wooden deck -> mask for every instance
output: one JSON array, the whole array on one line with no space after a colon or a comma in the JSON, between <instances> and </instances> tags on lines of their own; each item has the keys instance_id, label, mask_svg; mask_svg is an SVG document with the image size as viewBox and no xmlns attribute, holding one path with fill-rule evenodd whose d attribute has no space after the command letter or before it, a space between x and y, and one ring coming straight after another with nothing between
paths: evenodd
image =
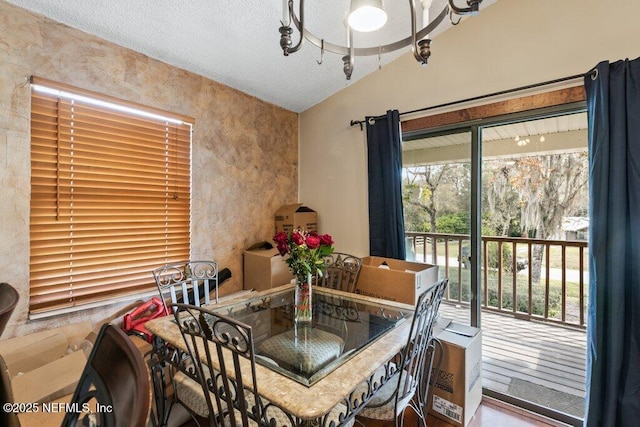
<instances>
[{"instance_id":1,"label":"wooden deck","mask_svg":"<svg viewBox=\"0 0 640 427\"><path fill-rule=\"evenodd\" d=\"M582 418L584 410L586 351L586 332L552 324L522 320L506 315L483 311L482 315L483 375L483 387L523 399ZM441 316L453 319L461 323L469 324L469 308L465 306L458 307L443 301L440 307Z\"/></svg>"}]
</instances>

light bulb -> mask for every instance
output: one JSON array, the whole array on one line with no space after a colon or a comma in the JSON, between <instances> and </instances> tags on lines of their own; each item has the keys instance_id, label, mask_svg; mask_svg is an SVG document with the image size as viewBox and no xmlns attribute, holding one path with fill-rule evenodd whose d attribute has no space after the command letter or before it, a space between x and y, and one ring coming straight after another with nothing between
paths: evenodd
<instances>
[{"instance_id":1,"label":"light bulb","mask_svg":"<svg viewBox=\"0 0 640 427\"><path fill-rule=\"evenodd\" d=\"M380 29L387 22L387 15L384 9L382 0L352 0L351 3L350 13L348 19L349 26L354 30L361 32L371 32Z\"/></svg>"}]
</instances>

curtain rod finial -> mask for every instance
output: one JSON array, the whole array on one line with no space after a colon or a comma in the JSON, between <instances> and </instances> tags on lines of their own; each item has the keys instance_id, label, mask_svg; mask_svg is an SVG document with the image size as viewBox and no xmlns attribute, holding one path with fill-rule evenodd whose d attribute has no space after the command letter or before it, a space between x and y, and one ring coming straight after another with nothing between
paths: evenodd
<instances>
[{"instance_id":1,"label":"curtain rod finial","mask_svg":"<svg viewBox=\"0 0 640 427\"><path fill-rule=\"evenodd\" d=\"M365 122L366 121L351 120L350 122L350 126L354 127L352 126L358 125L360 126L360 130L363 131L363 125Z\"/></svg>"}]
</instances>

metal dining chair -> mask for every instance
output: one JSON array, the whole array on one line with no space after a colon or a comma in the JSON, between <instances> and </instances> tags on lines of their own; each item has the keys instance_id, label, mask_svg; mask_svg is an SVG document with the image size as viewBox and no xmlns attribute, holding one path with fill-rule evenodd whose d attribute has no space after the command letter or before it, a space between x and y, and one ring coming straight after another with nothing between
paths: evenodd
<instances>
[{"instance_id":1,"label":"metal dining chair","mask_svg":"<svg viewBox=\"0 0 640 427\"><path fill-rule=\"evenodd\" d=\"M173 304L174 314L189 353L193 361L193 369L187 374L202 387L201 395L208 412L206 416L211 427L221 426L289 426L300 425L303 420L296 419L274 404L260 397L256 371L253 332L251 327L226 316L215 313L202 307L191 306L182 304ZM339 413L346 413L346 408L339 404L327 416L322 425L338 424ZM349 421L345 426L352 426L354 421ZM218 365L220 369L212 370L211 367ZM234 372L233 377L228 372Z\"/></svg>"},{"instance_id":2,"label":"metal dining chair","mask_svg":"<svg viewBox=\"0 0 640 427\"><path fill-rule=\"evenodd\" d=\"M101 328L72 398L71 403L82 409L86 403L93 411L69 411L64 418L62 427L72 427L82 425L93 425L103 427L115 427L146 426L149 420L151 401L150 375L142 355L126 334L118 327L107 324ZM101 410L96 411L93 405L101 404Z\"/></svg>"},{"instance_id":3,"label":"metal dining chair","mask_svg":"<svg viewBox=\"0 0 640 427\"><path fill-rule=\"evenodd\" d=\"M375 394L363 410L359 413L359 417L379 420L394 421L396 427L402 424L403 415L407 407L411 407L419 417L420 423L426 427L426 420L424 414L424 407L428 400L420 388L423 383L429 384L434 352L429 349L434 345L433 334L433 328L440 304L449 279L445 278L430 287L419 296L407 342L398 358L396 363L391 365L390 371L385 371L384 367L376 371L369 381L379 383L387 381ZM361 395L366 392L369 384L363 384L361 393L355 395Z\"/></svg>"},{"instance_id":4,"label":"metal dining chair","mask_svg":"<svg viewBox=\"0 0 640 427\"><path fill-rule=\"evenodd\" d=\"M329 296L324 296L316 300L314 307L314 313L315 327L324 330L340 337L343 341L342 347L340 353L341 355L346 344L347 346L348 334L348 330L350 325L361 323L360 313L355 302Z\"/></svg>"},{"instance_id":5,"label":"metal dining chair","mask_svg":"<svg viewBox=\"0 0 640 427\"><path fill-rule=\"evenodd\" d=\"M305 374L313 374L338 358L343 354L348 334L348 322L359 323L359 313L357 309L345 302L327 295L321 295L314 297L313 306L313 322L299 324L293 329L278 333L263 339L258 348L259 353L278 363ZM299 351L303 348L307 351Z\"/></svg>"},{"instance_id":6,"label":"metal dining chair","mask_svg":"<svg viewBox=\"0 0 640 427\"><path fill-rule=\"evenodd\" d=\"M358 277L362 264L362 259L346 253L335 252L330 255L324 257L325 268L322 277L317 281L317 285L347 292L355 292L357 284Z\"/></svg>"},{"instance_id":7,"label":"metal dining chair","mask_svg":"<svg viewBox=\"0 0 640 427\"><path fill-rule=\"evenodd\" d=\"M197 306L212 303L211 293L214 292L214 302L218 302L219 273L217 263L213 261L182 261L184 262L171 263L155 269L152 271L162 302L165 306L165 312L171 313L170 308L179 303ZM165 371L156 369L154 373L154 380L158 389L157 394L164 393L166 401L162 404L168 404L164 422L168 419L175 403L180 404L196 421L198 417L207 417L207 408L203 406L201 395L201 387L188 376L184 374L193 364L189 356L172 347L170 359L174 362L169 365L167 381L164 376ZM170 383L173 394L167 396L165 380Z\"/></svg>"},{"instance_id":8,"label":"metal dining chair","mask_svg":"<svg viewBox=\"0 0 640 427\"><path fill-rule=\"evenodd\" d=\"M155 280L161 297L167 307L166 300L170 298L171 304L181 303L199 306L203 303L206 304L211 304L211 292L214 292L214 301L218 303L218 264L214 261L187 261L168 264L152 271Z\"/></svg>"}]
</instances>

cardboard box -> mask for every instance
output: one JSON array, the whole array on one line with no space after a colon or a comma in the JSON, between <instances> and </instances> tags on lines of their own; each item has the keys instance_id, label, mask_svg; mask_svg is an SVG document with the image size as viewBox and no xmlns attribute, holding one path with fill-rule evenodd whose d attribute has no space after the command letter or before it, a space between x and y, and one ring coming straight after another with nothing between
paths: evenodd
<instances>
[{"instance_id":1,"label":"cardboard box","mask_svg":"<svg viewBox=\"0 0 640 427\"><path fill-rule=\"evenodd\" d=\"M298 204L284 205L277 210L275 214L275 231L276 233L281 231L288 232L298 229L318 232L318 226L317 213L313 210L299 203Z\"/></svg>"},{"instance_id":2,"label":"cardboard box","mask_svg":"<svg viewBox=\"0 0 640 427\"><path fill-rule=\"evenodd\" d=\"M48 402L74 392L75 388L85 366L87 359L83 351L80 350L64 356L28 372L16 377L11 380L15 402Z\"/></svg>"},{"instance_id":3,"label":"cardboard box","mask_svg":"<svg viewBox=\"0 0 640 427\"><path fill-rule=\"evenodd\" d=\"M56 411L52 411L44 412L41 405L39 412L23 412L18 414L19 426L27 427L48 427L62 425L63 420L66 413L63 409ZM52 403L62 405L70 403L74 394L69 394L48 403ZM61 405L60 408L64 408Z\"/></svg>"},{"instance_id":4,"label":"cardboard box","mask_svg":"<svg viewBox=\"0 0 640 427\"><path fill-rule=\"evenodd\" d=\"M438 281L438 266L380 257L371 256L363 258L361 271L360 271L356 287L356 293L379 298L415 305L419 296L423 292L431 285Z\"/></svg>"},{"instance_id":5,"label":"cardboard box","mask_svg":"<svg viewBox=\"0 0 640 427\"><path fill-rule=\"evenodd\" d=\"M45 338L38 342L15 348L11 351L7 352L3 350L3 357L11 377L15 377L22 374L33 370L67 354L69 344L66 338L63 334L56 334Z\"/></svg>"},{"instance_id":6,"label":"cardboard box","mask_svg":"<svg viewBox=\"0 0 640 427\"><path fill-rule=\"evenodd\" d=\"M429 413L455 426L466 427L475 413L482 399L482 357L481 330L473 327L464 325L445 319L439 319L434 329L434 334L442 344L442 360L439 371L435 373L435 367L430 379L433 390L433 396L429 404ZM437 352L433 363L436 364L439 355Z\"/></svg>"},{"instance_id":7,"label":"cardboard box","mask_svg":"<svg viewBox=\"0 0 640 427\"><path fill-rule=\"evenodd\" d=\"M91 321L81 323L35 333L0 341L0 369L3 373L4 386L9 387L15 403L39 403L48 402L73 392L86 364L87 356L81 349L86 343L82 340L92 332ZM89 342L85 345L90 347Z\"/></svg>"},{"instance_id":8,"label":"cardboard box","mask_svg":"<svg viewBox=\"0 0 640 427\"><path fill-rule=\"evenodd\" d=\"M254 245L244 252L244 289L260 291L267 290L290 282L294 277L283 258L276 249L264 241L263 243Z\"/></svg>"},{"instance_id":9,"label":"cardboard box","mask_svg":"<svg viewBox=\"0 0 640 427\"><path fill-rule=\"evenodd\" d=\"M44 339L59 334L63 334L69 343L85 339L92 331L92 325L90 321L82 322L47 330L12 338L0 340L0 351L3 353L7 351L13 351L21 347L35 343L38 343Z\"/></svg>"}]
</instances>

